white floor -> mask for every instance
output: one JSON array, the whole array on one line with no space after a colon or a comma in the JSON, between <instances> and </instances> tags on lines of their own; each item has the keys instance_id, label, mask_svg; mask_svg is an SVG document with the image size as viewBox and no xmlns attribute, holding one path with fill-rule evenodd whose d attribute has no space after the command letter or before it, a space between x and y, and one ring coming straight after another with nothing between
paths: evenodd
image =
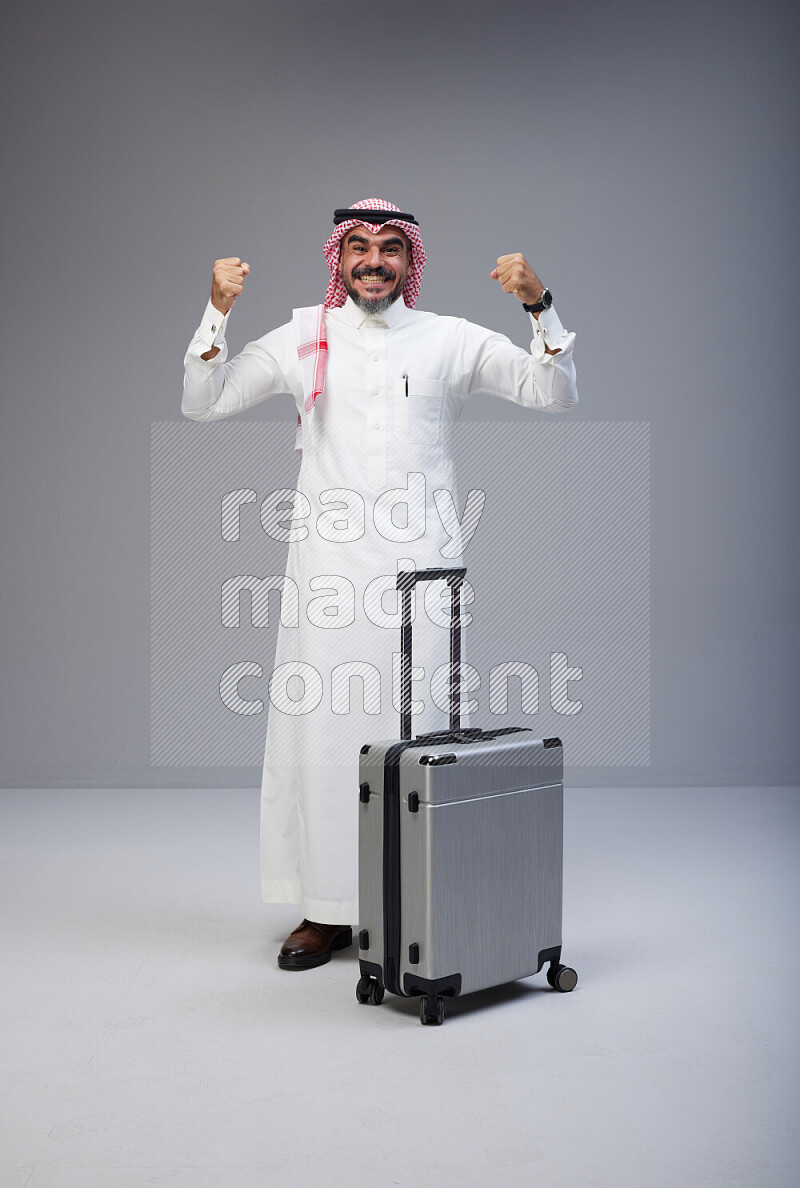
<instances>
[{"instance_id":1,"label":"white floor","mask_svg":"<svg viewBox=\"0 0 800 1188\"><path fill-rule=\"evenodd\" d=\"M566 803L564 959L581 977L572 995L550 992L542 976L450 1004L443 1028L421 1028L415 1002L388 997L379 1008L355 1004L356 949L317 970L289 974L276 966L276 948L298 919L294 907L264 907L258 902L257 791L32 790L0 792L0 849L3 893L0 1184L4 1188L243 1188L356 1185L449 1188L500 1186L682 1188L687 1185L794 1187L800 1182L798 1063L798 789L567 790Z\"/></svg>"}]
</instances>

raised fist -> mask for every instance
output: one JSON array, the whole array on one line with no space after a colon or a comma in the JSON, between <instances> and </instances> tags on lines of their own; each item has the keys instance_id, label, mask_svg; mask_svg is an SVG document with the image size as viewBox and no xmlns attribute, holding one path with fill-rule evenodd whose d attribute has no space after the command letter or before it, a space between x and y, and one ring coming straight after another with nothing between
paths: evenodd
<instances>
[{"instance_id":1,"label":"raised fist","mask_svg":"<svg viewBox=\"0 0 800 1188\"><path fill-rule=\"evenodd\" d=\"M543 290L543 286L530 265L520 252L499 257L495 268L490 274L491 279L497 280L505 292L511 293L524 303L532 304L538 301Z\"/></svg>"},{"instance_id":2,"label":"raised fist","mask_svg":"<svg viewBox=\"0 0 800 1188\"><path fill-rule=\"evenodd\" d=\"M250 265L237 257L217 259L213 265L211 303L223 316L232 308L237 296L241 294L243 290L244 278L249 274Z\"/></svg>"}]
</instances>

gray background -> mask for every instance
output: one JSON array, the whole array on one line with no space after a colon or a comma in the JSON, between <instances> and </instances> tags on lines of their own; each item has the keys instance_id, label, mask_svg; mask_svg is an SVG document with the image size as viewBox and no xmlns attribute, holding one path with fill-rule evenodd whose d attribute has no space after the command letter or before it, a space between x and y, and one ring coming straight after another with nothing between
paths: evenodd
<instances>
[{"instance_id":1,"label":"gray background","mask_svg":"<svg viewBox=\"0 0 800 1188\"><path fill-rule=\"evenodd\" d=\"M523 4L355 3L4 4L2 8L3 414L2 783L7 786L242 785L243 769L150 767L149 448L151 423L180 418L181 356L205 306L213 258L238 253L253 269L229 330L233 350L323 294L326 272L321 250L333 207L363 196L386 195L421 217L429 259L419 307L473 318L526 342L525 318L487 277L498 253L523 249L555 292L562 320L576 333L582 420L650 421L652 468L652 762L649 768L576 770L575 783L786 784L797 780L795 391L787 350L796 317L794 16L790 4L527 3ZM488 400L468 410L473 419L525 420L524 411ZM245 414L251 420L292 418L288 398Z\"/></svg>"},{"instance_id":2,"label":"gray background","mask_svg":"<svg viewBox=\"0 0 800 1188\"><path fill-rule=\"evenodd\" d=\"M675 1184L793 1186L798 1182L797 791L763 785L797 782L795 389L788 367L796 313L796 23L789 3L194 3L0 5L0 183L3 203L2 648L0 879L1 1116L0 1182L4 1188L203 1188L355 1183L366 1166L375 1185L675 1188ZM525 318L487 277L498 253L523 249L555 291L565 325L576 330L581 406L545 424L595 430L649 422L651 453L652 766L569 770L565 802L564 955L581 977L573 995L549 995L542 976L450 1003L444 1029L419 1028L414 1002L389 996L378 1010L355 1005L356 949L298 980L277 969L276 949L296 920L295 907L257 903L258 768L150 767L150 426L170 421L211 443L214 429L293 419L290 401L276 401L217 428L180 420L181 357L205 305L214 257L239 253L254 267L229 333L234 350L324 292L323 243L335 205L381 194L419 214L429 255L420 307L466 316L526 342ZM498 422L487 439L545 420L488 400L469 409L470 418ZM541 584L533 550L521 580Z\"/></svg>"}]
</instances>

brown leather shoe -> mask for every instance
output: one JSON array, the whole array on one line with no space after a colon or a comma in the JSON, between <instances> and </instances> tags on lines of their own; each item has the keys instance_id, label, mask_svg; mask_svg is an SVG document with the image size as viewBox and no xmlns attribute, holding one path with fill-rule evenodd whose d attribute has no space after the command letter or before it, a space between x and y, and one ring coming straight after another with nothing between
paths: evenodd
<instances>
[{"instance_id":1,"label":"brown leather shoe","mask_svg":"<svg viewBox=\"0 0 800 1188\"><path fill-rule=\"evenodd\" d=\"M285 941L278 957L278 965L284 969L305 969L314 967L328 962L333 951L349 947L352 943L352 926L321 924L304 919Z\"/></svg>"}]
</instances>

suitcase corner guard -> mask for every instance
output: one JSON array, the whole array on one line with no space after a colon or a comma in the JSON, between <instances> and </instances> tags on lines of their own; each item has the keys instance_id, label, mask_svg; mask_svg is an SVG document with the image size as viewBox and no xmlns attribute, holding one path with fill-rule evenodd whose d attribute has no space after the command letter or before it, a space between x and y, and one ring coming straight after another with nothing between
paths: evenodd
<instances>
[{"instance_id":1,"label":"suitcase corner guard","mask_svg":"<svg viewBox=\"0 0 800 1188\"><path fill-rule=\"evenodd\" d=\"M558 963L561 958L562 946L558 945L547 949L541 950L538 955L538 961L537 972L541 971L545 963L551 962Z\"/></svg>"},{"instance_id":2,"label":"suitcase corner guard","mask_svg":"<svg viewBox=\"0 0 800 1188\"><path fill-rule=\"evenodd\" d=\"M455 997L461 994L462 975L458 973L437 979L420 978L415 974L406 972L403 977L403 993L407 996L444 996Z\"/></svg>"}]
</instances>

